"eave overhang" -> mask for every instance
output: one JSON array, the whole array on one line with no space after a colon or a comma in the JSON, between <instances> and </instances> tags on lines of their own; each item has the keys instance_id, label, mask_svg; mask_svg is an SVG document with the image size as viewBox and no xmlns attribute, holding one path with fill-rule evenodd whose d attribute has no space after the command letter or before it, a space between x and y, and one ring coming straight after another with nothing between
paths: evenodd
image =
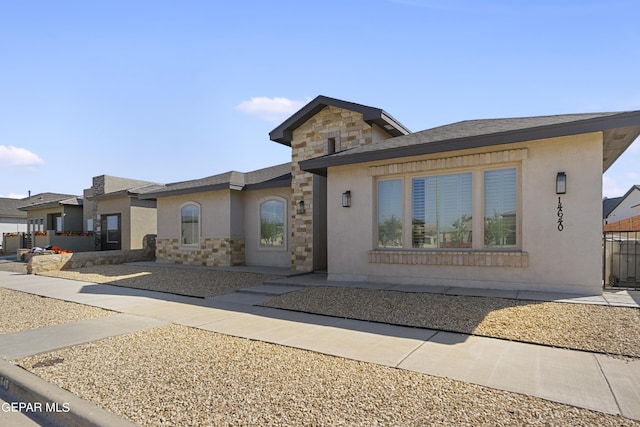
<instances>
[{"instance_id":1,"label":"eave overhang","mask_svg":"<svg viewBox=\"0 0 640 427\"><path fill-rule=\"evenodd\" d=\"M37 204L25 206L16 208L21 211L26 211L43 209L47 209L57 207L63 207L67 206L74 207L83 207L82 199L78 199L77 203L61 201L54 201Z\"/></svg>"},{"instance_id":2,"label":"eave overhang","mask_svg":"<svg viewBox=\"0 0 640 427\"><path fill-rule=\"evenodd\" d=\"M138 198L142 200L155 199L163 197L166 197L197 193L212 191L227 190L233 189L229 182L223 183L196 187L184 188L142 194L138 195Z\"/></svg>"},{"instance_id":3,"label":"eave overhang","mask_svg":"<svg viewBox=\"0 0 640 427\"><path fill-rule=\"evenodd\" d=\"M640 134L640 111L632 111L612 114L607 116L569 122L480 135L449 139L378 149L373 148L369 151L349 153L351 150L307 160L301 161L299 165L302 170L316 174L326 176L328 167L407 157L492 146L581 134L592 132L603 132L603 172L607 170ZM380 143L382 145L391 139Z\"/></svg>"},{"instance_id":4,"label":"eave overhang","mask_svg":"<svg viewBox=\"0 0 640 427\"><path fill-rule=\"evenodd\" d=\"M290 175L288 178L280 179L275 179L258 183L241 185L237 183L231 183L227 182L216 184L194 187L160 191L151 193L139 194L138 198L142 200L190 194L215 191L226 190L245 191L272 188L285 187L290 187L291 183Z\"/></svg>"},{"instance_id":5,"label":"eave overhang","mask_svg":"<svg viewBox=\"0 0 640 427\"><path fill-rule=\"evenodd\" d=\"M287 146L291 146L293 131L299 127L327 106L332 106L343 109L358 112L363 114L363 120L370 125L375 124L393 137L410 134L410 132L407 128L383 110L375 108L320 95L311 101L273 130L269 134L271 140Z\"/></svg>"}]
</instances>

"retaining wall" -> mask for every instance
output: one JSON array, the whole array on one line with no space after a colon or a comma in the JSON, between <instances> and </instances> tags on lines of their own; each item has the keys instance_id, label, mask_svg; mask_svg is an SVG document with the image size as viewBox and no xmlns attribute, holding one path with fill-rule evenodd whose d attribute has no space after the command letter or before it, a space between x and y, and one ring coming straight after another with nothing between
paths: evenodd
<instances>
[{"instance_id":1,"label":"retaining wall","mask_svg":"<svg viewBox=\"0 0 640 427\"><path fill-rule=\"evenodd\" d=\"M110 251L88 252L65 254L39 255L34 256L27 262L27 274L37 274L47 271L74 269L99 265L108 265L142 261L150 261L155 259L155 254L147 249L141 249L137 250L126 250Z\"/></svg>"}]
</instances>

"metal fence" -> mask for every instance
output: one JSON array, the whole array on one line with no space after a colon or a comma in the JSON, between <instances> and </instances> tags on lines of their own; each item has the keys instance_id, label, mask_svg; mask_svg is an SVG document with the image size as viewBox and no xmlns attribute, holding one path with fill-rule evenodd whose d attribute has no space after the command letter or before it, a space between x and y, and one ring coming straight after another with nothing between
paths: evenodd
<instances>
[{"instance_id":1,"label":"metal fence","mask_svg":"<svg viewBox=\"0 0 640 427\"><path fill-rule=\"evenodd\" d=\"M606 287L617 287L640 288L640 231L606 231L603 235L603 281Z\"/></svg>"}]
</instances>

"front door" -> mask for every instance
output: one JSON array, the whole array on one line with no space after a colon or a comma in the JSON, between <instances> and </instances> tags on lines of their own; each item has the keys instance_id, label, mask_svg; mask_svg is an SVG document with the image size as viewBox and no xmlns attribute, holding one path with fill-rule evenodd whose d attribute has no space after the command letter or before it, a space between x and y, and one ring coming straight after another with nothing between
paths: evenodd
<instances>
[{"instance_id":1,"label":"front door","mask_svg":"<svg viewBox=\"0 0 640 427\"><path fill-rule=\"evenodd\" d=\"M120 225L121 221L121 214L110 214L101 216L101 250L121 250L121 229Z\"/></svg>"}]
</instances>

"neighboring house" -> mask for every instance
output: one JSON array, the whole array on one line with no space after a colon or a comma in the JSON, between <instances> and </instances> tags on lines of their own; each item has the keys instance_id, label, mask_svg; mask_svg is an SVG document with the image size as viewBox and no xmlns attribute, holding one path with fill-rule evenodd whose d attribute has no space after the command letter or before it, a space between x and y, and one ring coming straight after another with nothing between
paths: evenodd
<instances>
[{"instance_id":1,"label":"neighboring house","mask_svg":"<svg viewBox=\"0 0 640 427\"><path fill-rule=\"evenodd\" d=\"M640 185L633 185L624 196L603 200L603 224L608 224L621 221L637 215L640 211Z\"/></svg>"},{"instance_id":2,"label":"neighboring house","mask_svg":"<svg viewBox=\"0 0 640 427\"><path fill-rule=\"evenodd\" d=\"M142 200L138 197L141 193L162 187L162 185L145 181L122 178L105 175L93 177L91 188L84 190L84 230L93 233L95 250L142 249L144 237L148 235L155 235L157 230L156 200L151 198Z\"/></svg>"},{"instance_id":3,"label":"neighboring house","mask_svg":"<svg viewBox=\"0 0 640 427\"><path fill-rule=\"evenodd\" d=\"M7 246L11 245L14 250L21 248L26 249L37 247L59 246L63 249L76 252L92 250L91 242L92 238L83 232L83 199L74 195L51 193L42 193L20 200L18 209L27 213L27 230L10 239L6 239Z\"/></svg>"},{"instance_id":4,"label":"neighboring house","mask_svg":"<svg viewBox=\"0 0 640 427\"><path fill-rule=\"evenodd\" d=\"M27 229L27 233L43 232L50 230L60 233L65 232L83 232L83 198L74 195L51 193L41 193L21 200L17 207L21 211L26 212L28 224Z\"/></svg>"},{"instance_id":5,"label":"neighboring house","mask_svg":"<svg viewBox=\"0 0 640 427\"><path fill-rule=\"evenodd\" d=\"M138 195L143 200L157 199L158 212L158 229L156 259L160 262L208 266L261 265L289 267L291 258L291 224L290 220L291 178L291 164L288 163L247 173L233 171L205 178L169 184Z\"/></svg>"},{"instance_id":6,"label":"neighboring house","mask_svg":"<svg viewBox=\"0 0 640 427\"><path fill-rule=\"evenodd\" d=\"M7 233L25 232L27 229L27 213L18 209L18 206L22 199L6 198L0 198L0 235Z\"/></svg>"}]
</instances>

